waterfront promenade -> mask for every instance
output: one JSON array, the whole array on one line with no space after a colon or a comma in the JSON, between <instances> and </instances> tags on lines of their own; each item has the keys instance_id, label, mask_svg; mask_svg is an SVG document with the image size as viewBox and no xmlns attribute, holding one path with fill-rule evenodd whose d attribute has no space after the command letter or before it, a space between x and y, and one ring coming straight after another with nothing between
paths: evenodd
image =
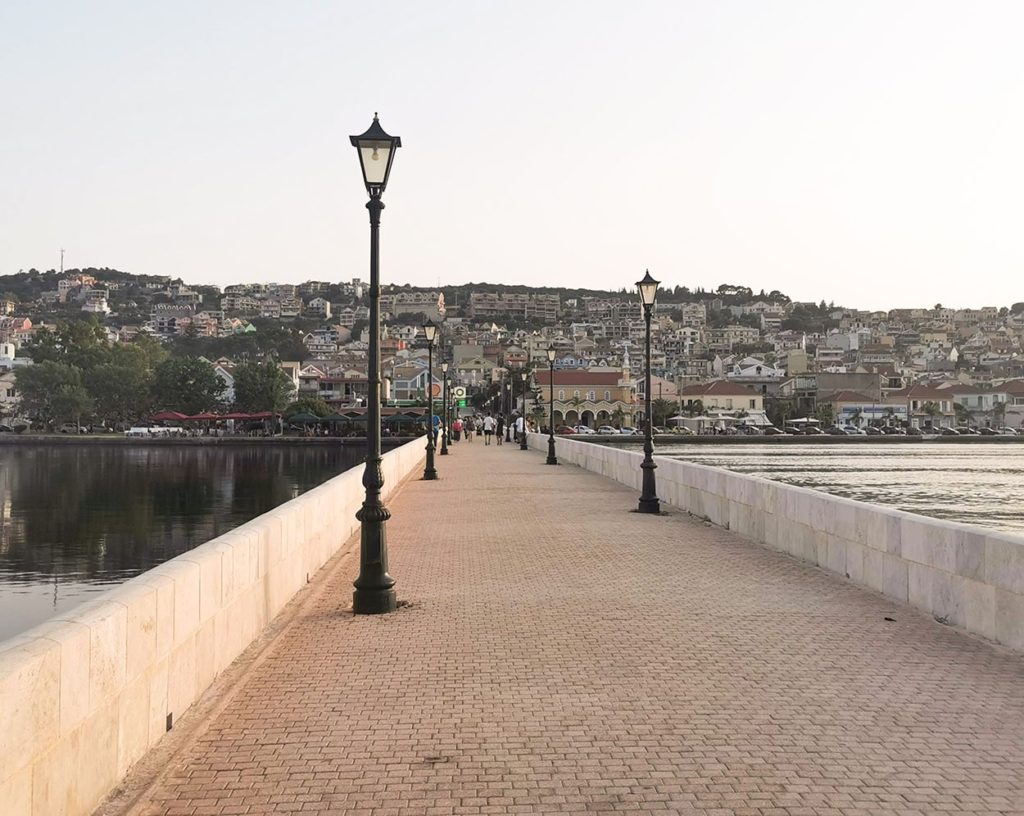
<instances>
[{"instance_id":1,"label":"waterfront promenade","mask_svg":"<svg viewBox=\"0 0 1024 816\"><path fill-rule=\"evenodd\" d=\"M303 813L396 816L447 814L853 814L1024 813L1024 657L934 622L930 617L669 508L662 517L631 514L637 495L619 484L572 466L545 467L543 454L475 441L438 460L439 482L409 481L388 504L391 569L404 607L390 616L356 618L346 612L356 565L353 540L285 611L272 637L257 645L128 781L127 793L101 812L164 815Z\"/></svg>"}]
</instances>

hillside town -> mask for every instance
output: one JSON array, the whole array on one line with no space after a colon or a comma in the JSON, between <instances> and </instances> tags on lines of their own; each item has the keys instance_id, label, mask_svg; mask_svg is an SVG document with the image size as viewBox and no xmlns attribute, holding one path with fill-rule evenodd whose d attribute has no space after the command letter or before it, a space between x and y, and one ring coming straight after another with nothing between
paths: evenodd
<instances>
[{"instance_id":1,"label":"hillside town","mask_svg":"<svg viewBox=\"0 0 1024 816\"><path fill-rule=\"evenodd\" d=\"M871 312L812 302L795 302L783 294L724 284L711 291L676 286L660 291L652 325L652 395L655 424L680 430L746 432L791 426L799 419L852 432L884 429L1011 433L1024 427L1024 303L967 310L943 306ZM186 285L182 280L95 269L25 273L0 279L0 407L7 423L24 415L17 379L19 369L30 366L40 332L53 333L62 322L90 321L110 346L147 342L196 356L210 366L224 387L202 411L228 411L235 406L234 374L242 363L273 359L287 379L287 399L246 408L281 412L288 403L321 404L333 411L366 405L368 289L362 281L236 284L223 288ZM385 285L381 296L383 396L388 406L424 406L429 374L422 324L429 319L440 326L440 340L434 355L433 394L442 394L441 360L447 361L458 405L468 411L506 413L524 409L545 425L551 407L556 428L627 430L642 423L645 323L635 293L479 285L432 289ZM166 398L152 410L174 409Z\"/></svg>"}]
</instances>

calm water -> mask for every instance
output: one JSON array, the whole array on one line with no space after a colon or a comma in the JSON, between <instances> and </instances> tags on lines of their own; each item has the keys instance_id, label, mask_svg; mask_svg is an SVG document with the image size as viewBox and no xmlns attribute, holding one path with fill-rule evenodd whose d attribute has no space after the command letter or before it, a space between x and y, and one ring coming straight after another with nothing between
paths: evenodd
<instances>
[{"instance_id":1,"label":"calm water","mask_svg":"<svg viewBox=\"0 0 1024 816\"><path fill-rule=\"evenodd\" d=\"M835 445L658 446L657 454L764 477L849 498L881 504L916 513L1024 534L1024 445L986 444L943 445L862 443Z\"/></svg>"},{"instance_id":2,"label":"calm water","mask_svg":"<svg viewBox=\"0 0 1024 816\"><path fill-rule=\"evenodd\" d=\"M203 543L300 494L360 462L364 452L360 447L203 447L39 446L0 447L0 641L41 622L55 613L67 611L90 596Z\"/></svg>"}]
</instances>

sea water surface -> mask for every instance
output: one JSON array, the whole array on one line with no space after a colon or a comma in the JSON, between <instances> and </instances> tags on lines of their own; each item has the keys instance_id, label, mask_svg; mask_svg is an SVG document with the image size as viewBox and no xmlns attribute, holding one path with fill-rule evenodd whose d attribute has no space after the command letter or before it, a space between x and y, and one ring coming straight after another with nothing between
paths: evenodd
<instances>
[{"instance_id":1,"label":"sea water surface","mask_svg":"<svg viewBox=\"0 0 1024 816\"><path fill-rule=\"evenodd\" d=\"M362 461L363 448L332 446L157 446L41 445L0 446L0 641L60 613L68 611L91 596L197 546L293 498Z\"/></svg>"},{"instance_id":2,"label":"sea water surface","mask_svg":"<svg viewBox=\"0 0 1024 816\"><path fill-rule=\"evenodd\" d=\"M1024 533L1024 445L991 444L875 444L869 442L854 444L775 445L657 445L657 454L705 465L714 466L920 514L1017 533Z\"/></svg>"}]
</instances>

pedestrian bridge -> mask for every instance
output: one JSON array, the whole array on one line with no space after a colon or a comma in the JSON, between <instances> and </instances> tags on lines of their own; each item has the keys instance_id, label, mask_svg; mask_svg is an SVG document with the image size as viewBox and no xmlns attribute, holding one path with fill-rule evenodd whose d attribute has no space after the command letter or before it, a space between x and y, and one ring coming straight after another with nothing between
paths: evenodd
<instances>
[{"instance_id":1,"label":"pedestrian bridge","mask_svg":"<svg viewBox=\"0 0 1024 816\"><path fill-rule=\"evenodd\" d=\"M358 565L358 536L286 573L275 571L307 534L329 549L330 534L316 516L335 519L326 492L306 494L299 528L278 508L275 535L238 533L232 541L196 550L198 620L221 613L254 642L234 661L217 668L219 640L176 659L176 625L191 626L192 613L172 588L168 697L154 693L129 636L119 680L108 680L113 702L85 710L74 740L62 733L63 712L80 704L60 693L65 669L74 670L72 648L41 660L32 682L9 669L42 647L23 642L0 654L0 703L19 693L47 733L16 745L9 736L27 720L0 712L0 746L19 755L0 770L4 813L88 813L101 795L91 769L114 749L108 788L129 774L101 814L458 814L513 813L904 814L1024 812L1024 615L1020 540L879 510L719 471L658 460L663 515L636 514L637 454L559 439L560 467L545 466L546 438L534 436L531 450L463 441L437 460L438 481L419 481L422 440L385 456L391 484L410 474L387 501L390 566L402 607L390 616L354 616L346 611ZM224 606L244 572L246 607ZM37 702L51 700L56 683L58 718L52 725ZM206 549L220 551L220 575L204 572ZM78 653L88 655L108 642L89 634ZM243 571L225 546L255 554ZM169 699L179 700L169 734L162 719ZM141 761L127 761L126 745L145 746ZM191 682L195 704L176 687ZM270 627L259 635L251 616ZM88 687L102 702L105 686Z\"/></svg>"}]
</instances>

